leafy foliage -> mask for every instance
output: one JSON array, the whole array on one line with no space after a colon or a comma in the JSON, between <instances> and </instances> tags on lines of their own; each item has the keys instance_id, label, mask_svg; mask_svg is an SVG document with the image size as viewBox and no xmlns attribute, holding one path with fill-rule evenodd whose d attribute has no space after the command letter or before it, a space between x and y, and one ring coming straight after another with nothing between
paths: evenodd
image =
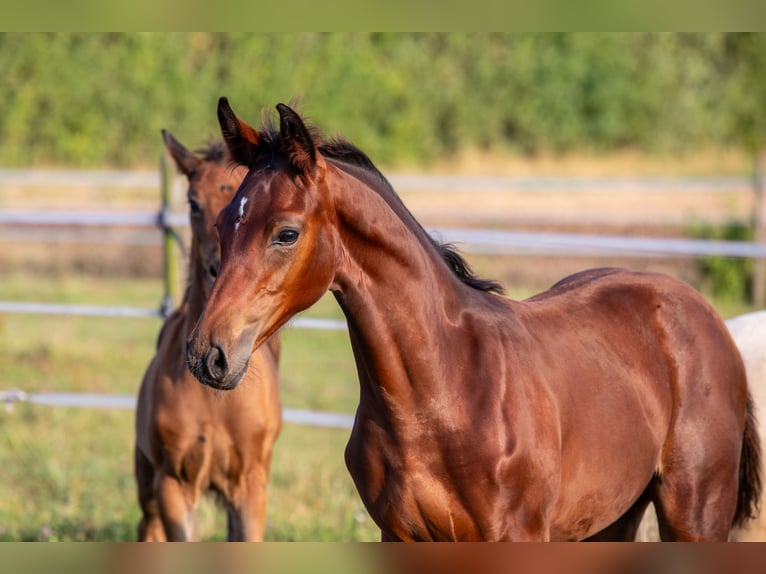
<instances>
[{"instance_id":1,"label":"leafy foliage","mask_svg":"<svg viewBox=\"0 0 766 574\"><path fill-rule=\"evenodd\" d=\"M762 146L766 135L766 42L764 34L631 34L309 33L281 34L212 33L0 34L0 165L153 165L160 148L159 129L170 128L185 141L199 140L200 133L217 134L215 107L218 96L227 95L238 113L256 124L260 108L302 97L301 109L320 125L338 130L380 162L422 162L467 148L516 150L527 153L581 149L597 151L631 148L666 153L717 145Z\"/></svg>"},{"instance_id":2,"label":"leafy foliage","mask_svg":"<svg viewBox=\"0 0 766 574\"><path fill-rule=\"evenodd\" d=\"M705 256L697 259L697 266L703 282L707 284L708 288L718 299L726 301L750 301L752 294L751 289L754 271L752 259L737 258L718 256ZM700 223L696 223L691 226L691 234L701 239L708 239L734 241L752 241L754 236L753 227L739 222L731 222L722 226L714 226Z\"/></svg>"}]
</instances>

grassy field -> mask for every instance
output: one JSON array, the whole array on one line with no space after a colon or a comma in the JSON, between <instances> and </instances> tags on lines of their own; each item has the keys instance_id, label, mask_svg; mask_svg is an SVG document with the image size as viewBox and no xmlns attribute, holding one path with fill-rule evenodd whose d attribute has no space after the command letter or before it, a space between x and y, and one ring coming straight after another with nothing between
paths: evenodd
<instances>
[{"instance_id":1,"label":"grassy field","mask_svg":"<svg viewBox=\"0 0 766 574\"><path fill-rule=\"evenodd\" d=\"M139 515L132 472L133 412L13 404L0 409L0 540L88 540L111 541L133 540ZM62 391L135 394L145 368L153 353L159 319L123 319L0 314L0 389L19 388L29 392ZM272 467L267 532L268 540L330 541L377 540L378 532L360 502L342 460L348 432L286 424L277 443ZM283 330L282 394L283 406L353 413L358 399L358 385L346 333L310 331L290 328ZM154 279L97 278L70 274L44 277L15 272L0 282L0 300L74 302L155 307L161 296L161 283ZM198 534L207 541L225 538L225 517L207 500L199 511ZM341 317L337 306L329 295L306 313L311 316ZM725 317L746 310L742 305L718 306ZM536 289L516 289L511 295L523 298Z\"/></svg>"},{"instance_id":2,"label":"grassy field","mask_svg":"<svg viewBox=\"0 0 766 574\"><path fill-rule=\"evenodd\" d=\"M133 540L139 515L132 472L133 412L14 404L0 410L0 482L4 490L0 502L0 540ZM62 391L135 394L144 370L154 351L154 342L161 322L157 319L124 319L0 314L0 389L19 388L29 392ZM274 451L267 537L272 540L375 540L379 534L360 503L342 460L348 431L286 425ZM282 397L284 406L353 413L359 391L346 333L286 329L283 334L284 356L281 373ZM161 294L161 282L149 279L111 279L73 276L37 277L22 274L5 277L0 285L0 300L89 302L95 304L156 306ZM200 510L198 529L203 540L225 538L225 518L209 500ZM316 316L339 316L333 301L324 300L310 313Z\"/></svg>"}]
</instances>

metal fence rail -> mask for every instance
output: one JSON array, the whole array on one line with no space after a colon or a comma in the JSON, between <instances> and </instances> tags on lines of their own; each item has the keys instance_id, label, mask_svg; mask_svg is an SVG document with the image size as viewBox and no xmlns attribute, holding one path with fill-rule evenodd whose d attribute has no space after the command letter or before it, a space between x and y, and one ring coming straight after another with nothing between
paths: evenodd
<instances>
[{"instance_id":1,"label":"metal fence rail","mask_svg":"<svg viewBox=\"0 0 766 574\"><path fill-rule=\"evenodd\" d=\"M0 391L0 403L5 403L7 409L18 403L27 403L47 406L64 407L135 410L137 403L137 397L133 395L101 394L93 393L65 393L53 392L27 393L17 388L4 391ZM349 414L290 408L283 408L283 420L287 423L328 428L349 429L353 426L354 416Z\"/></svg>"},{"instance_id":2,"label":"metal fence rail","mask_svg":"<svg viewBox=\"0 0 766 574\"><path fill-rule=\"evenodd\" d=\"M188 226L188 214L169 212L169 194L173 171L164 155L158 172L41 170L0 169L0 185L52 187L76 186L145 189L161 189L162 206L157 212L73 212L5 210L0 212L0 224L60 228L70 226L94 229L100 227L154 227L163 233L165 297L157 309L148 308L32 302L0 301L0 313L21 313L136 318L163 318L170 310L170 286L175 280L170 262L172 246L179 239L175 229ZM438 239L456 244L464 251L483 254L618 255L626 257L661 257L714 256L752 258L759 262L766 261L766 244L762 242L726 241L644 237L634 237L458 228L436 228L429 231ZM655 193L660 192L726 192L752 189L753 183L749 178L737 177L661 178L571 177L492 177L397 174L388 178L394 187L401 192L411 191L447 193L472 191L495 192L531 191L536 192L581 192L594 191ZM132 396L79 393L28 393L18 390L0 391L0 401L8 405L19 402L56 406L135 409L136 398ZM353 422L353 415L284 409L285 422L349 429ZM345 320L299 317L292 320L287 326L298 328L341 331L347 328ZM44 240L54 236L40 235Z\"/></svg>"},{"instance_id":3,"label":"metal fence rail","mask_svg":"<svg viewBox=\"0 0 766 574\"><path fill-rule=\"evenodd\" d=\"M0 313L15 313L101 317L142 318L163 318L161 309L134 307L52 303L34 302L0 301ZM320 318L299 317L289 321L288 326L296 328L319 330L346 331L347 327L345 320Z\"/></svg>"},{"instance_id":4,"label":"metal fence rail","mask_svg":"<svg viewBox=\"0 0 766 574\"><path fill-rule=\"evenodd\" d=\"M145 212L102 212L80 211L76 212L50 211L6 210L0 213L0 224L20 225L77 226L133 226L160 227L163 222L175 227L188 227L188 215L179 213Z\"/></svg>"},{"instance_id":5,"label":"metal fence rail","mask_svg":"<svg viewBox=\"0 0 766 574\"><path fill-rule=\"evenodd\" d=\"M16 313L62 315L135 318L146 317L146 318L163 317L159 308L155 309L132 307L53 303L6 301L0 301L0 313Z\"/></svg>"},{"instance_id":6,"label":"metal fence rail","mask_svg":"<svg viewBox=\"0 0 766 574\"><path fill-rule=\"evenodd\" d=\"M141 189L157 189L161 177L158 171L95 170L39 169L6 169L0 169L0 185L51 187L99 187Z\"/></svg>"},{"instance_id":7,"label":"metal fence rail","mask_svg":"<svg viewBox=\"0 0 766 574\"><path fill-rule=\"evenodd\" d=\"M541 232L525 232L494 230L440 228L432 231L441 239L459 244L467 251L489 254L513 254L529 252L540 254L581 255L611 255L618 254L627 257L720 256L746 258L766 258L766 245L752 242L674 238L632 237L620 236Z\"/></svg>"},{"instance_id":8,"label":"metal fence rail","mask_svg":"<svg viewBox=\"0 0 766 574\"><path fill-rule=\"evenodd\" d=\"M672 238L634 237L604 235L455 228L434 228L429 231L440 240L454 243L467 252L486 254L520 254L595 256L649 257L713 256L766 259L766 244L753 242ZM110 213L76 212L72 213L0 211L0 222L18 225L38 225L61 226L67 225L106 226L124 225L157 227L167 231L168 226L175 227L189 226L187 215L163 212L151 213ZM0 312L119 317L162 317L169 310L164 304L157 309L27 302L0 301ZM326 319L298 318L291 323L295 327L313 329L345 329L345 322Z\"/></svg>"},{"instance_id":9,"label":"metal fence rail","mask_svg":"<svg viewBox=\"0 0 766 574\"><path fill-rule=\"evenodd\" d=\"M523 252L530 249L549 254L613 254L617 252L627 257L636 256L684 256L716 255L732 257L766 258L766 245L753 242L671 238L637 237L546 232L540 232L455 228L433 228L429 231L442 240L457 243L473 252L490 254ZM144 213L58 212L0 211L0 224L68 226L72 225L91 226L141 226L162 228L163 223L175 227L188 227L188 215L178 213Z\"/></svg>"}]
</instances>

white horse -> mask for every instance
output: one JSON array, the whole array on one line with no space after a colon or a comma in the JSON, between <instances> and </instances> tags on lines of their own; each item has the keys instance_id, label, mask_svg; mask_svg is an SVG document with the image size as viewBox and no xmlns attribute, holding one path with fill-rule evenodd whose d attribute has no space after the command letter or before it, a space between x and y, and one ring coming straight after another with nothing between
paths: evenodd
<instances>
[{"instance_id":1,"label":"white horse","mask_svg":"<svg viewBox=\"0 0 766 574\"><path fill-rule=\"evenodd\" d=\"M763 449L766 444L766 309L737 316L725 321L739 349L745 364L749 385L759 422L759 432ZM761 515L750 523L746 530L734 534L738 540L757 541L766 541L766 495L761 500Z\"/></svg>"},{"instance_id":2,"label":"white horse","mask_svg":"<svg viewBox=\"0 0 766 574\"><path fill-rule=\"evenodd\" d=\"M759 422L759 431L762 447L766 450L766 309L740 315L727 320L726 323L736 343L745 364L749 385ZM743 541L766 541L766 495L761 500L761 515L750 523L746 529L732 533L734 538ZM653 506L649 506L641 523L636 540L649 541L659 541L657 522Z\"/></svg>"}]
</instances>

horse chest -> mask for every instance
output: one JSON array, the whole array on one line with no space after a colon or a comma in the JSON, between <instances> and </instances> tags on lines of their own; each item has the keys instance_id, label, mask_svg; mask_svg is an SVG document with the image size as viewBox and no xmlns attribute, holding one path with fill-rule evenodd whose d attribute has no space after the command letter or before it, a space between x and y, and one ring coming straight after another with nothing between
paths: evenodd
<instances>
[{"instance_id":1,"label":"horse chest","mask_svg":"<svg viewBox=\"0 0 766 574\"><path fill-rule=\"evenodd\" d=\"M443 541L470 540L479 540L478 532L467 510L455 496L453 488L438 478L425 472L414 471L404 480L392 480L386 483L371 509L377 522L383 532L392 534L400 540L423 541L439 540Z\"/></svg>"},{"instance_id":2,"label":"horse chest","mask_svg":"<svg viewBox=\"0 0 766 574\"><path fill-rule=\"evenodd\" d=\"M346 452L347 465L368 512L387 538L412 541L443 540L479 540L479 533L470 513L456 493L459 491L443 470L438 470L415 455L406 455L387 442L366 442L362 448L352 437Z\"/></svg>"}]
</instances>

